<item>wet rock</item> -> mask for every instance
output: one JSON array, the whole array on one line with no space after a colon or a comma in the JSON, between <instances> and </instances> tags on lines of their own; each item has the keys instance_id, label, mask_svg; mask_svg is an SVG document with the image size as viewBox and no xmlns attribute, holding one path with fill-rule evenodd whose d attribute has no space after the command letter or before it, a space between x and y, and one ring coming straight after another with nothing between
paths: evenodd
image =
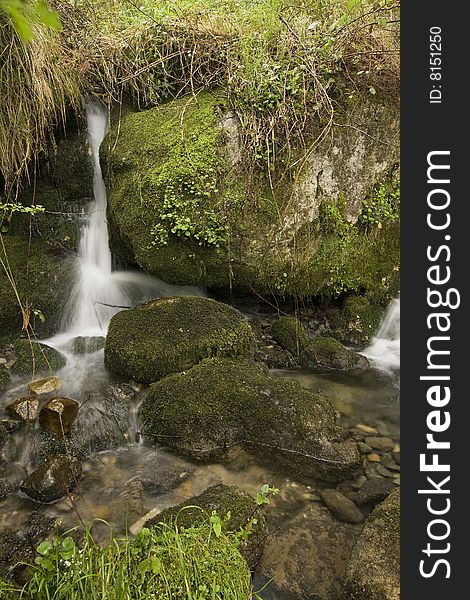
<instances>
[{"instance_id":1,"label":"wet rock","mask_svg":"<svg viewBox=\"0 0 470 600\"><path fill-rule=\"evenodd\" d=\"M98 351L104 348L105 342L105 338L101 336L94 336L86 337L78 336L73 341L73 351L77 354L82 354L93 353Z\"/></svg>"},{"instance_id":2,"label":"wet rock","mask_svg":"<svg viewBox=\"0 0 470 600\"><path fill-rule=\"evenodd\" d=\"M274 455L305 475L316 476L328 480L339 480L352 474L358 466L359 457L355 443L345 439L345 431L337 424L337 413L323 393L306 390L296 381L272 376L267 369L249 360L208 359L187 372L170 376L150 386L139 411L144 435L197 459L217 458L224 455L229 448L238 444L264 455Z\"/></svg>"},{"instance_id":3,"label":"wet rock","mask_svg":"<svg viewBox=\"0 0 470 600\"><path fill-rule=\"evenodd\" d=\"M136 391L132 385L125 383L120 383L118 384L114 384L109 387L107 391L108 397L116 400L121 403L128 403L136 398Z\"/></svg>"},{"instance_id":4,"label":"wet rock","mask_svg":"<svg viewBox=\"0 0 470 600\"><path fill-rule=\"evenodd\" d=\"M371 426L361 423L355 425L355 428L368 435L373 435L378 433L377 429Z\"/></svg>"},{"instance_id":5,"label":"wet rock","mask_svg":"<svg viewBox=\"0 0 470 600\"><path fill-rule=\"evenodd\" d=\"M33 373L38 374L44 372L56 371L66 365L66 357L54 348L38 342L20 339L16 341L14 345L14 354L15 360L11 367L11 372L16 375L29 375Z\"/></svg>"},{"instance_id":6,"label":"wet rock","mask_svg":"<svg viewBox=\"0 0 470 600\"><path fill-rule=\"evenodd\" d=\"M61 434L65 434L69 432L78 413L79 405L76 401L65 397L55 397L44 404L39 414L39 422L43 429L47 430L53 433Z\"/></svg>"},{"instance_id":7,"label":"wet rock","mask_svg":"<svg viewBox=\"0 0 470 600\"><path fill-rule=\"evenodd\" d=\"M400 596L399 552L400 532L400 499L399 490L395 490L386 500L376 507L368 518L352 552L345 585L346 597L358 600L378 599L383 600L399 600Z\"/></svg>"},{"instance_id":8,"label":"wet rock","mask_svg":"<svg viewBox=\"0 0 470 600\"><path fill-rule=\"evenodd\" d=\"M388 478L392 478L396 475L382 465L381 464L377 464L376 469L377 473L383 477Z\"/></svg>"},{"instance_id":9,"label":"wet rock","mask_svg":"<svg viewBox=\"0 0 470 600\"><path fill-rule=\"evenodd\" d=\"M21 398L6 406L5 409L14 419L19 419L23 421L33 421L37 418L39 410L39 399L35 396L30 396Z\"/></svg>"},{"instance_id":10,"label":"wet rock","mask_svg":"<svg viewBox=\"0 0 470 600\"><path fill-rule=\"evenodd\" d=\"M375 453L370 453L366 457L369 462L380 462L381 458L379 454Z\"/></svg>"},{"instance_id":11,"label":"wet rock","mask_svg":"<svg viewBox=\"0 0 470 600\"><path fill-rule=\"evenodd\" d=\"M342 370L347 369L363 369L369 366L368 360L363 356L345 347L337 340L333 338L323 337L317 336L306 345L301 356L301 360L303 364Z\"/></svg>"},{"instance_id":12,"label":"wet rock","mask_svg":"<svg viewBox=\"0 0 470 600\"><path fill-rule=\"evenodd\" d=\"M82 471L82 467L80 461L73 457L65 455L57 455L49 458L33 472L24 479L20 486L20 490L34 500L44 503L51 503L63 497L77 485L81 477Z\"/></svg>"},{"instance_id":13,"label":"wet rock","mask_svg":"<svg viewBox=\"0 0 470 600\"><path fill-rule=\"evenodd\" d=\"M369 445L362 442L358 442L358 448L361 453L365 453L367 454L372 452L372 448Z\"/></svg>"},{"instance_id":14,"label":"wet rock","mask_svg":"<svg viewBox=\"0 0 470 600\"><path fill-rule=\"evenodd\" d=\"M255 353L255 361L264 363L270 369L279 369L292 368L297 366L297 362L290 352L278 346L269 345L267 346L259 346Z\"/></svg>"},{"instance_id":15,"label":"wet rock","mask_svg":"<svg viewBox=\"0 0 470 600\"><path fill-rule=\"evenodd\" d=\"M152 527L168 520L176 518L179 527L188 527L206 518L215 510L219 516L225 518L230 512L230 518L226 524L227 531L239 531L241 527L245 526L251 518L255 517L256 521L253 525L252 532L248 539L241 541L240 550L250 567L254 567L259 561L262 555L267 532L264 514L257 505L253 497L236 487L220 484L208 488L199 495L193 497L177 506L165 510L154 518L150 519L144 526ZM182 511L183 507L189 507Z\"/></svg>"},{"instance_id":16,"label":"wet rock","mask_svg":"<svg viewBox=\"0 0 470 600\"><path fill-rule=\"evenodd\" d=\"M52 454L61 454L67 452L83 461L96 452L117 448L121 446L127 442L128 423L128 409L125 403L116 399L110 389L104 397L99 394L90 397L83 403L66 441L61 435L44 432L39 433L38 445L40 453L44 456Z\"/></svg>"},{"instance_id":17,"label":"wet rock","mask_svg":"<svg viewBox=\"0 0 470 600\"><path fill-rule=\"evenodd\" d=\"M365 519L362 513L352 501L338 491L333 489L325 489L318 492L324 503L333 515L341 521L349 523L360 523Z\"/></svg>"},{"instance_id":18,"label":"wet rock","mask_svg":"<svg viewBox=\"0 0 470 600\"><path fill-rule=\"evenodd\" d=\"M371 479L364 482L360 489L351 498L360 506L374 506L386 498L394 489L393 483L381 478L379 479Z\"/></svg>"},{"instance_id":19,"label":"wet rock","mask_svg":"<svg viewBox=\"0 0 470 600\"><path fill-rule=\"evenodd\" d=\"M113 317L109 326L105 347L105 364L112 371L140 382L151 382L156 381L169 374L183 371L189 369L204 359L213 356L238 357L252 356L254 352L254 337L250 326L242 314L232 307L207 298L186 296L175 298L161 298L131 310L121 311Z\"/></svg>"},{"instance_id":20,"label":"wet rock","mask_svg":"<svg viewBox=\"0 0 470 600\"><path fill-rule=\"evenodd\" d=\"M16 430L21 426L21 421L20 421L16 419L2 419L0 422L3 427L5 428L8 433L11 433Z\"/></svg>"},{"instance_id":21,"label":"wet rock","mask_svg":"<svg viewBox=\"0 0 470 600\"><path fill-rule=\"evenodd\" d=\"M306 509L282 523L279 529L267 538L263 557L256 571L265 581L273 579L268 588L272 593L270 597L288 600L338 600L341 596L342 585L346 570L351 549L360 531L360 525L338 522L321 503L312 503Z\"/></svg>"},{"instance_id":22,"label":"wet rock","mask_svg":"<svg viewBox=\"0 0 470 600\"><path fill-rule=\"evenodd\" d=\"M29 383L28 386L29 391L33 394L40 395L44 395L55 391L60 388L60 382L59 378L55 376L52 376L47 378L42 379Z\"/></svg>"},{"instance_id":23,"label":"wet rock","mask_svg":"<svg viewBox=\"0 0 470 600\"><path fill-rule=\"evenodd\" d=\"M395 447L395 443L391 438L374 436L367 437L367 443L372 449L385 452L391 450Z\"/></svg>"},{"instance_id":24,"label":"wet rock","mask_svg":"<svg viewBox=\"0 0 470 600\"><path fill-rule=\"evenodd\" d=\"M10 379L10 371L2 365L0 365L0 390L2 390L9 383ZM1 359L4 360L6 359Z\"/></svg>"},{"instance_id":25,"label":"wet rock","mask_svg":"<svg viewBox=\"0 0 470 600\"><path fill-rule=\"evenodd\" d=\"M2 500L5 498L13 491L14 487L11 482L6 479L2 478L1 480L0 478L0 500Z\"/></svg>"}]
</instances>

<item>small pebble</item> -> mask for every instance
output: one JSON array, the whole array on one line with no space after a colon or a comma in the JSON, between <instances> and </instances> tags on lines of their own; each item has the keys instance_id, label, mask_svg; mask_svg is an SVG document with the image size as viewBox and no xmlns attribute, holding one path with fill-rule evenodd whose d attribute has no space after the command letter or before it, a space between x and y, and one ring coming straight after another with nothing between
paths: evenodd
<instances>
[{"instance_id":1,"label":"small pebble","mask_svg":"<svg viewBox=\"0 0 470 600\"><path fill-rule=\"evenodd\" d=\"M382 457L376 453L371 453L367 455L367 460L370 462L380 462L380 458Z\"/></svg>"},{"instance_id":2,"label":"small pebble","mask_svg":"<svg viewBox=\"0 0 470 600\"><path fill-rule=\"evenodd\" d=\"M355 425L355 428L365 433L372 434L376 434L379 432L375 428L365 424L361 423Z\"/></svg>"}]
</instances>

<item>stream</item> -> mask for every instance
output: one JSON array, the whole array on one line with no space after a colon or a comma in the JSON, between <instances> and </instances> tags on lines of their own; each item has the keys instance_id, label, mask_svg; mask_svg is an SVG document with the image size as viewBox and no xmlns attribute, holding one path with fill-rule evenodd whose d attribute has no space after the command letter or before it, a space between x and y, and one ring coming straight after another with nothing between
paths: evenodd
<instances>
[{"instance_id":1,"label":"stream","mask_svg":"<svg viewBox=\"0 0 470 600\"><path fill-rule=\"evenodd\" d=\"M194 463L142 439L137 414L146 387L121 380L104 369L103 349L83 354L74 352L74 340L78 337L104 337L111 317L118 311L161 296L189 295L206 295L203 289L172 286L140 272L113 270L106 220L106 192L99 161L99 148L107 129L107 113L99 104L88 104L87 111L89 138L94 170L94 200L82 217L76 284L64 309L62 332L43 342L61 351L68 363L56 373L61 383L60 395L74 399L80 404L79 419L84 431L96 427L107 408L106 400L109 390L125 396L127 411L125 427L120 420L116 425L125 443L117 444L115 448L97 453L83 461L83 476L77 489L66 498L54 504L39 506L40 511L49 516L61 519L63 530L76 526L79 519L87 523L99 518L111 524L117 533L124 533L150 511L158 511L186 500L215 483L235 485L254 495L262 484L269 482L281 490L268 509L268 525L274 527L307 509L318 497L315 491L323 483L298 481L281 465L263 463L241 449L233 448L222 463ZM372 366L364 371L347 372L315 369L280 369L272 372L277 376L297 379L305 388L324 390L341 416L342 425L351 430L358 424L372 427L399 445L399 332L400 298L392 302L375 337L363 352ZM16 484L38 465L41 440L38 423L23 425L11 438L3 451L6 461L0 462L0 478L6 478ZM29 516L39 505L18 491L0 502L0 532L13 531L26 525ZM0 401L1 407L26 394L27 379L13 376ZM93 528L98 539L107 535L105 526L98 522ZM275 584L263 597L271 599L289 597L276 592Z\"/></svg>"}]
</instances>

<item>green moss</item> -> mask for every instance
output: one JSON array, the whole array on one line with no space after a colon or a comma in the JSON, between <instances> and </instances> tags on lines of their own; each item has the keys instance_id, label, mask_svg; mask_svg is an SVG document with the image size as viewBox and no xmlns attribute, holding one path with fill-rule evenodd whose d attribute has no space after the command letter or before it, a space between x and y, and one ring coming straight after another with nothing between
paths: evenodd
<instances>
[{"instance_id":1,"label":"green moss","mask_svg":"<svg viewBox=\"0 0 470 600\"><path fill-rule=\"evenodd\" d=\"M336 310L329 319L332 330L332 335L337 338L344 344L363 347L368 344L377 330L382 316L387 304L386 302L372 303L366 296L349 296L345 300L340 310Z\"/></svg>"},{"instance_id":2,"label":"green moss","mask_svg":"<svg viewBox=\"0 0 470 600\"><path fill-rule=\"evenodd\" d=\"M3 236L7 258L21 299L24 305L28 304L31 309L31 322L37 335L51 334L56 331L59 325L60 319L74 272L73 260L53 253L50 247L42 241L34 240L30 243L25 239L14 236ZM17 333L21 332L23 321L21 311L13 289L2 267L0 265L0 328L2 334ZM44 322L34 315L34 310L41 311L44 317ZM0 250L3 260L5 260L4 252Z\"/></svg>"},{"instance_id":3,"label":"green moss","mask_svg":"<svg viewBox=\"0 0 470 600\"><path fill-rule=\"evenodd\" d=\"M122 311L112 318L108 331L105 347L105 364L110 370L138 381L147 382L155 381L169 374L189 369L204 358L215 356L252 356L254 351L254 337L249 324L241 313L231 307L207 298L185 296L178 298L163 298L128 311Z\"/></svg>"},{"instance_id":4,"label":"green moss","mask_svg":"<svg viewBox=\"0 0 470 600\"><path fill-rule=\"evenodd\" d=\"M309 337L305 329L298 319L291 317L281 317L272 324L272 336L282 347L286 349L295 356L299 356L302 352L309 341Z\"/></svg>"},{"instance_id":5,"label":"green moss","mask_svg":"<svg viewBox=\"0 0 470 600\"><path fill-rule=\"evenodd\" d=\"M151 386L140 408L143 433L163 437L165 444L192 457L202 459L219 457L234 444L243 444L257 452L275 454L293 468L328 479L340 478L355 469L357 462L356 450L347 442L340 441L343 433L336 423L336 412L325 396L305 389L296 381L273 377L268 370L249 360L216 358L204 361L188 371L167 377Z\"/></svg>"},{"instance_id":6,"label":"green moss","mask_svg":"<svg viewBox=\"0 0 470 600\"><path fill-rule=\"evenodd\" d=\"M10 371L3 366L0 365L0 391L7 385L10 380Z\"/></svg>"},{"instance_id":7,"label":"green moss","mask_svg":"<svg viewBox=\"0 0 470 600\"><path fill-rule=\"evenodd\" d=\"M15 361L11 368L11 372L17 375L29 375L33 373L38 374L44 372L55 372L66 365L66 359L60 352L44 344L36 342L30 342L27 340L19 340L14 344Z\"/></svg>"},{"instance_id":8,"label":"green moss","mask_svg":"<svg viewBox=\"0 0 470 600\"><path fill-rule=\"evenodd\" d=\"M176 506L165 510L156 517L146 523L145 527L154 527L163 522L175 522L180 528L186 528L205 521L214 509L221 518L231 515L226 524L227 531L236 532L245 527L252 518L256 519L250 537L241 543L240 549L250 567L255 566L261 557L267 532L264 514L250 495L236 487L219 484L210 487L200 494Z\"/></svg>"},{"instance_id":9,"label":"green moss","mask_svg":"<svg viewBox=\"0 0 470 600\"><path fill-rule=\"evenodd\" d=\"M343 369L364 368L368 366L368 362L366 358L347 348L334 338L317 336L307 343L303 350L301 357L301 362L308 365L312 364L315 366L338 369Z\"/></svg>"}]
</instances>

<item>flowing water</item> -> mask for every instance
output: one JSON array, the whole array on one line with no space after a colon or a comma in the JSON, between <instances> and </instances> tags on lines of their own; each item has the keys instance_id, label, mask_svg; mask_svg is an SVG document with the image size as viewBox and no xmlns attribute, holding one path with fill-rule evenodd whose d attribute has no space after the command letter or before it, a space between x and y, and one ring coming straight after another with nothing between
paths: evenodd
<instances>
[{"instance_id":1,"label":"flowing water","mask_svg":"<svg viewBox=\"0 0 470 600\"><path fill-rule=\"evenodd\" d=\"M117 532L122 532L150 510L158 511L187 499L214 483L234 484L253 494L267 481L282 490L270 509L271 518L276 525L307 508L315 500L314 487L292 481L284 468L276 465L261 466L255 459L241 450L234 450L222 464L194 464L160 448L142 443L139 434L138 408L145 390L137 385L128 399L125 431L118 431L125 439L116 449L97 453L83 462L83 475L79 487L71 497L52 505L39 507L42 512L62 519L64 528L76 526L78 513L85 522L100 518L110 522ZM83 217L77 266L77 282L65 311L63 331L45 342L59 350L67 357L67 365L57 373L62 383L61 394L76 399L81 405L78 419L82 428L94 431L102 427L101 418L107 409L105 399L111 385L121 385L120 380L106 371L103 362L103 350L79 355L73 351L73 339L78 336L105 336L110 319L118 311L155 297L186 294L204 294L199 288L176 288L140 272L113 270L106 219L106 193L99 160L99 148L107 129L107 113L98 103L87 106L89 140L94 170L94 199ZM399 441L398 405L399 333L400 300L391 304L371 345L363 351L375 368L358 373L345 373L320 370L278 370L275 375L297 378L306 388L323 389L341 413L346 426L363 423L375 426L383 433ZM0 461L0 476L18 484L41 460L38 448L41 433L37 424L25 425L12 436L4 451L5 461ZM39 506L20 493L15 493L0 502L0 531L14 530L26 524L28 515ZM3 395L3 405L25 394L27 380L15 378ZM265 597L277 598L274 592Z\"/></svg>"}]
</instances>

